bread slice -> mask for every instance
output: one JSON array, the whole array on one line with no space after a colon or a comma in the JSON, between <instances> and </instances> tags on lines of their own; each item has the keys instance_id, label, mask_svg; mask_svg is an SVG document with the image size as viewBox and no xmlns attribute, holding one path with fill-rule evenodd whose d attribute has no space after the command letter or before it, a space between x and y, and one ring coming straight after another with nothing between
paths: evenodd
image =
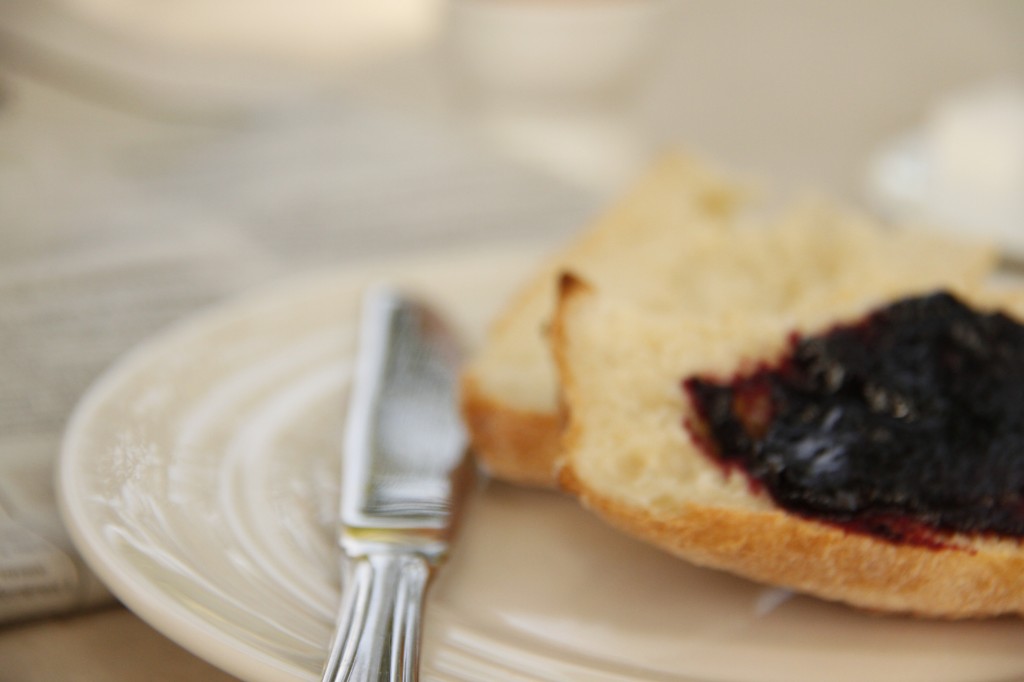
<instances>
[{"instance_id":1,"label":"bread slice","mask_svg":"<svg viewBox=\"0 0 1024 682\"><path fill-rule=\"evenodd\" d=\"M751 579L874 610L948 618L978 617L1010 612L1024 613L1024 551L1018 541L956 536L942 549L895 543L791 514L776 506L767 494L753 490L743 474L729 474L697 448L683 425L693 409L681 388L681 379L694 374L732 376L743 364L778 357L792 331L813 332L864 312L868 299L837 298L832 311L819 310L788 319L772 316L719 319L643 311L631 302L601 292L573 277L565 277L551 335L566 407L565 458L559 477L564 488L613 525L696 564L723 569ZM1024 311L1024 296L1018 293L991 300L973 292L966 294L987 307L995 300L1014 309L1019 319Z\"/></svg>"},{"instance_id":2,"label":"bread slice","mask_svg":"<svg viewBox=\"0 0 1024 682\"><path fill-rule=\"evenodd\" d=\"M462 383L463 411L477 459L496 477L526 485L553 486L560 449L557 376L544 333L554 309L559 275L566 269L649 310L679 310L716 317L741 317L756 313L794 314L869 294L886 295L926 289L941 281L979 280L994 267L995 253L986 247L968 247L913 232L891 233L864 219L824 205L798 207L772 219L751 218L744 188L691 158L675 155L665 158L625 198L572 243L541 266L493 326L485 344L467 366Z\"/></svg>"},{"instance_id":3,"label":"bread slice","mask_svg":"<svg viewBox=\"0 0 1024 682\"><path fill-rule=\"evenodd\" d=\"M541 265L491 327L486 343L468 364L462 378L462 409L477 459L496 477L531 486L546 487L554 486L554 467L559 451L559 424L555 370L545 336L545 328L555 307L558 276L568 267L599 280L631 289L630 283L655 290L663 286L667 273L648 279L631 277L655 262L677 261L692 232L713 233L734 217L742 201L743 190L700 163L680 155L666 156L619 202L567 246Z\"/></svg>"}]
</instances>

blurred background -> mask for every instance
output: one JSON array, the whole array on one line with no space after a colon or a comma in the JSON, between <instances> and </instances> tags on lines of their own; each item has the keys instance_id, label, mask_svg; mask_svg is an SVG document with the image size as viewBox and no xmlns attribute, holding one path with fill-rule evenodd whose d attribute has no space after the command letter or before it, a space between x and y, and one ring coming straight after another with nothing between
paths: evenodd
<instances>
[{"instance_id":1,"label":"blurred background","mask_svg":"<svg viewBox=\"0 0 1024 682\"><path fill-rule=\"evenodd\" d=\"M504 148L492 119L516 114L555 117L558 106L616 120L590 121L593 140L606 133L603 175L573 166L573 142L549 143L547 166L587 186L606 186L625 174L614 165L636 162L637 149L679 144L780 181L815 184L855 198L862 190L864 171L873 151L894 136L921 125L942 99L996 80L1021 79L1024 68L1024 6L1015 0L915 0L818 3L811 0L744 1L626 0L354 0L340 3L317 0L230 0L154 3L135 0L2 0L0 46L9 120L15 113L23 79L139 119L212 124L232 115L250 115L306 97L349 97L420 120L471 125L495 135L498 150L528 159L545 157L541 150L525 149L509 123ZM536 142L545 141L541 123L536 123ZM581 136L583 116L573 119Z\"/></svg>"},{"instance_id":2,"label":"blurred background","mask_svg":"<svg viewBox=\"0 0 1024 682\"><path fill-rule=\"evenodd\" d=\"M293 272L385 257L390 254L562 238L578 229L664 149L686 149L776 188L829 194L889 217L920 219L995 239L1014 255L1024 254L1024 1L1006 0L334 0L0 0L0 376L0 521L12 518L84 570L60 528L50 483L63 425L78 398L101 371L134 344L197 308ZM97 585L38 608L22 603L4 606L18 623L0 630L0 680L109 679L145 669L147 679L221 679L221 674L172 645L120 608L57 621L39 617L110 600ZM47 657L56 645L67 655Z\"/></svg>"}]
</instances>

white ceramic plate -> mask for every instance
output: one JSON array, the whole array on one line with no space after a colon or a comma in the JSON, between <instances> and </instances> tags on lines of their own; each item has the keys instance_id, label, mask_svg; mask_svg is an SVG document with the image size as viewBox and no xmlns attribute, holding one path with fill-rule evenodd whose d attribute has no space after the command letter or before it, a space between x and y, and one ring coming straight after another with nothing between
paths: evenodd
<instances>
[{"instance_id":1,"label":"white ceramic plate","mask_svg":"<svg viewBox=\"0 0 1024 682\"><path fill-rule=\"evenodd\" d=\"M453 254L307 278L208 312L148 343L111 370L83 400L68 431L58 481L67 525L88 561L127 605L172 639L233 674L249 680L317 680L339 596L333 522L337 505L340 436L359 294L371 280L395 280L440 303L471 341L537 256L529 251ZM616 533L559 495L483 481L471 503L453 556L430 594L424 644L424 679L439 681L785 680L968 681L1020 679L1024 674L1024 623L1014 619L956 624L877 616L767 588L720 573L698 569Z\"/></svg>"}]
</instances>

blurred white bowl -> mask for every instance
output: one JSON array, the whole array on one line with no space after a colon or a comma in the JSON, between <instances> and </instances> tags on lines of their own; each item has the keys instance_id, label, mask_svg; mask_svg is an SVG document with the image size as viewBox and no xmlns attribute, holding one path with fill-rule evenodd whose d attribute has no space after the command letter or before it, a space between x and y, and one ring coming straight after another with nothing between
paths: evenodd
<instances>
[{"instance_id":1,"label":"blurred white bowl","mask_svg":"<svg viewBox=\"0 0 1024 682\"><path fill-rule=\"evenodd\" d=\"M920 129L895 140L880 152L872 162L868 174L868 194L874 205L893 219L930 223L942 228L996 242L1007 252L1024 259L1024 86L1007 80L984 85L946 98L934 108Z\"/></svg>"},{"instance_id":2,"label":"blurred white bowl","mask_svg":"<svg viewBox=\"0 0 1024 682\"><path fill-rule=\"evenodd\" d=\"M663 20L669 4L664 0L450 0L444 33L456 103L488 141L506 154L539 167L586 189L612 193L633 176L649 157L645 136L634 117L637 96L649 77L661 43Z\"/></svg>"},{"instance_id":3,"label":"blurred white bowl","mask_svg":"<svg viewBox=\"0 0 1024 682\"><path fill-rule=\"evenodd\" d=\"M654 53L661 14L666 4L660 0L450 0L447 20L448 38L456 72L488 96L522 98L552 97L561 99L616 97L643 79Z\"/></svg>"}]
</instances>

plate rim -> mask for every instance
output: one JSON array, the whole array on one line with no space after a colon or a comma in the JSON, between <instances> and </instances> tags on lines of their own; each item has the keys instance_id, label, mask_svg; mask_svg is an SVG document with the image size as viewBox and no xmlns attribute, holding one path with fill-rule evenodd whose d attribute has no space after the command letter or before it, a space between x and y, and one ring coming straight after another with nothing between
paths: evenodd
<instances>
[{"instance_id":1,"label":"plate rim","mask_svg":"<svg viewBox=\"0 0 1024 682\"><path fill-rule=\"evenodd\" d=\"M136 344L100 372L78 399L62 434L54 477L58 512L76 550L116 598L141 619L180 646L222 670L252 681L307 681L307 671L227 635L163 591L156 589L143 575L118 561L112 553L101 550L108 544L99 529L88 523L88 502L76 480L87 449L82 444L95 413L125 379L145 366L154 354L200 332L229 314L238 315L247 309L270 306L274 299L285 299L328 286L351 291L353 296L370 283L386 278L396 278L407 272L426 274L439 268L453 268L479 259L481 254L502 255L527 263L552 245L549 241L517 241L512 244L500 243L379 256L359 263L341 264L278 277L251 289L231 295L188 313ZM269 669L278 674L267 675Z\"/></svg>"}]
</instances>

